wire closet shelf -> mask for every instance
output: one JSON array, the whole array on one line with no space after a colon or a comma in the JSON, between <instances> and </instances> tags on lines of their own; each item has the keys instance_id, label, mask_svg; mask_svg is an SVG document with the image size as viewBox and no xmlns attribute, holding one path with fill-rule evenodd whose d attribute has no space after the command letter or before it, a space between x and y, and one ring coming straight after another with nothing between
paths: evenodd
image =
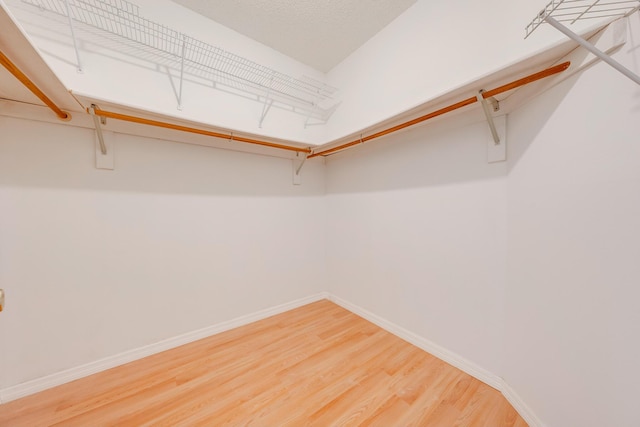
<instances>
[{"instance_id":1,"label":"wire closet shelf","mask_svg":"<svg viewBox=\"0 0 640 427\"><path fill-rule=\"evenodd\" d=\"M290 106L296 111L301 110L316 118L326 121L335 108L322 109L318 104L331 100L337 89L309 77L295 78L177 31L173 29L140 16L138 6L125 0L21 0L25 3L56 14L67 17L71 15L73 21L87 25L134 42L168 56L174 60L177 69L189 70L199 75L204 73L215 78L233 81L236 86L250 87L258 94L258 98L276 100Z\"/></svg>"},{"instance_id":2,"label":"wire closet shelf","mask_svg":"<svg viewBox=\"0 0 640 427\"><path fill-rule=\"evenodd\" d=\"M614 18L627 16L640 9L640 0L553 0L547 4L543 10L526 26L526 38L550 17L554 18L559 22L573 24L580 20L595 19Z\"/></svg>"}]
</instances>

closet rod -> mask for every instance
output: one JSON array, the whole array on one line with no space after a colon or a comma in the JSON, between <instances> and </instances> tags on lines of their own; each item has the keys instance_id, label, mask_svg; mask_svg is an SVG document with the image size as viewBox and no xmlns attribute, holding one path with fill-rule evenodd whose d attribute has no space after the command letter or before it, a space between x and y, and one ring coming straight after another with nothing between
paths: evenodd
<instances>
[{"instance_id":1,"label":"closet rod","mask_svg":"<svg viewBox=\"0 0 640 427\"><path fill-rule=\"evenodd\" d=\"M236 142L240 142L258 145L285 150L307 153L311 152L311 148L304 148L280 144L237 136L232 134L226 134L210 131L159 121L133 116L117 113L95 108L95 115L107 118L147 125L197 134L214 137Z\"/></svg>"},{"instance_id":2,"label":"closet rod","mask_svg":"<svg viewBox=\"0 0 640 427\"><path fill-rule=\"evenodd\" d=\"M28 89L53 111L61 120L71 120L71 115L60 108L37 87L2 51L0 51L0 63L24 85Z\"/></svg>"},{"instance_id":3,"label":"closet rod","mask_svg":"<svg viewBox=\"0 0 640 427\"><path fill-rule=\"evenodd\" d=\"M392 127L341 145L314 153L308 156L309 159L319 156L331 154L353 146L365 143L369 141L392 133L411 126L436 117L474 103L479 100L474 96L435 111ZM570 66L570 62L565 62L506 84L497 88L483 92L482 95L484 99L490 98L499 94L561 72L565 70Z\"/></svg>"}]
</instances>

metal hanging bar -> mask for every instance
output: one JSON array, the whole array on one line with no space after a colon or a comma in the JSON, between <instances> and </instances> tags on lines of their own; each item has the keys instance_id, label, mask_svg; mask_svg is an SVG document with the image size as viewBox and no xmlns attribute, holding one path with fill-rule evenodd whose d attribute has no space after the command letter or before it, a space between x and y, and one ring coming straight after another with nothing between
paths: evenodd
<instances>
[{"instance_id":1,"label":"metal hanging bar","mask_svg":"<svg viewBox=\"0 0 640 427\"><path fill-rule=\"evenodd\" d=\"M66 121L71 120L71 115L67 112L64 111L59 107L48 97L1 51L0 52L0 63L24 85L28 89L36 96L62 120Z\"/></svg>"},{"instance_id":2,"label":"metal hanging bar","mask_svg":"<svg viewBox=\"0 0 640 427\"><path fill-rule=\"evenodd\" d=\"M599 58L626 76L640 86L640 76L639 76L616 61L608 55L600 50L595 46L572 31L552 17L550 16L546 16L545 21L564 34L578 43Z\"/></svg>"},{"instance_id":3,"label":"metal hanging bar","mask_svg":"<svg viewBox=\"0 0 640 427\"><path fill-rule=\"evenodd\" d=\"M435 111L365 137L361 137L353 141L330 148L324 149L320 148L320 151L314 152L308 156L309 159L334 153L345 149L395 132L425 121L472 104L479 101L477 97L473 96ZM564 71L571 65L570 62L565 62L511 82L491 90L485 91L481 95L484 99L488 99L497 95L530 83Z\"/></svg>"},{"instance_id":4,"label":"metal hanging bar","mask_svg":"<svg viewBox=\"0 0 640 427\"><path fill-rule=\"evenodd\" d=\"M231 134L227 134L189 127L160 121L113 112L100 109L95 106L93 114L97 116L135 123L147 125L190 133L214 137L236 142L240 142L302 153L310 153L311 149L276 143L243 137ZM91 114L90 108L88 111Z\"/></svg>"}]
</instances>

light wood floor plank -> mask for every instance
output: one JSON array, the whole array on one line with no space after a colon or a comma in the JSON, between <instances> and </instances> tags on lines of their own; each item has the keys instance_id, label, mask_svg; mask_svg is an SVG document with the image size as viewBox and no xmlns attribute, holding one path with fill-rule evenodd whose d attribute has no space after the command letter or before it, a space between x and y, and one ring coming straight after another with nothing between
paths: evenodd
<instances>
[{"instance_id":1,"label":"light wood floor plank","mask_svg":"<svg viewBox=\"0 0 640 427\"><path fill-rule=\"evenodd\" d=\"M404 426L527 427L525 423L499 392L429 354L328 301L320 301L315 303L115 368L0 406L0 426L22 427L55 426L236 426L241 425L272 426Z\"/></svg>"}]
</instances>

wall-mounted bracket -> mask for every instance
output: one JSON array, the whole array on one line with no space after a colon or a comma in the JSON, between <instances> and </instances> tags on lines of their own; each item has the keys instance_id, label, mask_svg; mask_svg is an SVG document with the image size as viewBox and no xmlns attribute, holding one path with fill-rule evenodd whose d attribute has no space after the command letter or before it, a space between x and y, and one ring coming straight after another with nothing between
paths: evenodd
<instances>
[{"instance_id":1,"label":"wall-mounted bracket","mask_svg":"<svg viewBox=\"0 0 640 427\"><path fill-rule=\"evenodd\" d=\"M89 113L92 117L96 131L96 140L95 144L96 150L96 168L112 170L114 169L114 146L113 141L116 135L112 132L104 132L101 126L106 124L106 117L100 117L95 114L96 106L97 105L93 104L88 109Z\"/></svg>"},{"instance_id":2,"label":"wall-mounted bracket","mask_svg":"<svg viewBox=\"0 0 640 427\"><path fill-rule=\"evenodd\" d=\"M292 163L293 167L293 184L296 185L300 185L301 183L301 171L308 157L308 154L305 154L303 159L299 162L300 153L296 153L296 159L293 159Z\"/></svg>"},{"instance_id":3,"label":"wall-mounted bracket","mask_svg":"<svg viewBox=\"0 0 640 427\"><path fill-rule=\"evenodd\" d=\"M264 104L259 123L259 128L262 128L262 124L274 101L268 97L267 97Z\"/></svg>"},{"instance_id":4,"label":"wall-mounted bracket","mask_svg":"<svg viewBox=\"0 0 640 427\"><path fill-rule=\"evenodd\" d=\"M477 101L481 104L489 126L493 139L495 145L500 144L500 137L496 128L491 110L495 111L499 111L499 105L498 101L494 98L490 101L484 98L483 93L486 91L480 90L477 95Z\"/></svg>"},{"instance_id":5,"label":"wall-mounted bracket","mask_svg":"<svg viewBox=\"0 0 640 427\"><path fill-rule=\"evenodd\" d=\"M490 97L490 98L485 99L491 106L491 107L494 113L500 111L500 105L498 100L494 97Z\"/></svg>"},{"instance_id":6,"label":"wall-mounted bracket","mask_svg":"<svg viewBox=\"0 0 640 427\"><path fill-rule=\"evenodd\" d=\"M492 135L488 133L486 137L487 153L487 163L493 163L506 161L507 157L506 144L507 143L506 136L506 129L507 115L493 117L494 124L499 137L500 142L496 144Z\"/></svg>"},{"instance_id":7,"label":"wall-mounted bracket","mask_svg":"<svg viewBox=\"0 0 640 427\"><path fill-rule=\"evenodd\" d=\"M97 135L98 143L99 141L100 150L102 155L106 155L107 151L101 126L101 121L99 117L95 113L96 104L92 104L89 108L89 114L92 116Z\"/></svg>"},{"instance_id":8,"label":"wall-mounted bracket","mask_svg":"<svg viewBox=\"0 0 640 427\"><path fill-rule=\"evenodd\" d=\"M478 101L482 106L490 131L490 135L487 141L487 161L490 163L506 161L506 116L502 116L494 117L492 113L500 110L499 102L494 97L484 98L484 90L480 90L476 96Z\"/></svg>"}]
</instances>

